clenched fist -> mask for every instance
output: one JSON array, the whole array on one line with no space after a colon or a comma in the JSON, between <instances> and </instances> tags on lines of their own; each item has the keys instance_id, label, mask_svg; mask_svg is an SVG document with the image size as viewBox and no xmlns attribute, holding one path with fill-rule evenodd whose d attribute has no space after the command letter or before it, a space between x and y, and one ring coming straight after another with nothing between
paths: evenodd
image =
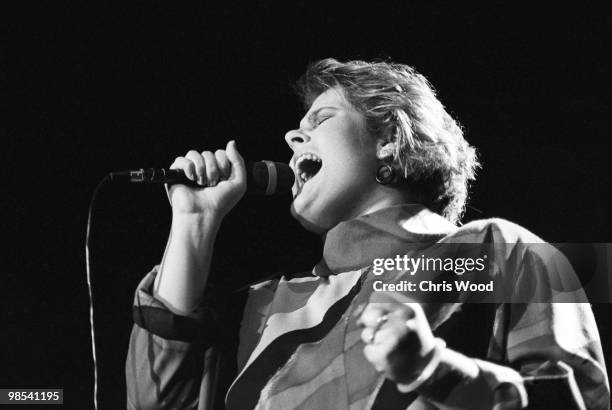
<instances>
[{"instance_id":1,"label":"clenched fist","mask_svg":"<svg viewBox=\"0 0 612 410\"><path fill-rule=\"evenodd\" d=\"M227 214L243 196L246 190L246 171L244 161L238 152L234 141L230 141L227 145L225 150L220 149L214 152L208 151L199 152L194 150L189 151L185 156L177 157L170 168L183 170L187 178L207 189L200 189L180 184L171 185L168 190L170 200L174 214L201 214L208 213L216 217L221 218Z\"/></svg>"},{"instance_id":2,"label":"clenched fist","mask_svg":"<svg viewBox=\"0 0 612 410\"><path fill-rule=\"evenodd\" d=\"M426 316L419 303L408 303L403 300L401 295L389 293L376 295L376 302L368 303L357 321L364 327L361 337L365 344L364 355L378 371L383 372L387 378L401 384L409 384L418 378L425 367L431 362L437 342L433 335Z\"/></svg>"}]
</instances>

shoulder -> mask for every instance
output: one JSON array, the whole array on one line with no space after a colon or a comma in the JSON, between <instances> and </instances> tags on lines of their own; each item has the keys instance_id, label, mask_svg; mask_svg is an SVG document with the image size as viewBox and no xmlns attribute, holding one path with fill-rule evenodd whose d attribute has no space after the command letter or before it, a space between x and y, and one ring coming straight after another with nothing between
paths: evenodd
<instances>
[{"instance_id":1,"label":"shoulder","mask_svg":"<svg viewBox=\"0 0 612 410\"><path fill-rule=\"evenodd\" d=\"M513 222L500 218L491 218L471 221L461 226L446 238L453 241L480 242L484 241L495 243L545 243L545 241L529 230Z\"/></svg>"},{"instance_id":2,"label":"shoulder","mask_svg":"<svg viewBox=\"0 0 612 410\"><path fill-rule=\"evenodd\" d=\"M555 272L556 277L563 277L565 281L569 281L574 276L572 267L564 253L553 244L547 242L529 230L517 224L501 218L491 218L472 221L462 226L455 232L447 237L446 241L450 243L477 243L492 246L489 250L493 255L495 263L506 273L511 271L517 274L527 273L532 281L537 279L535 272L545 273L549 277L551 272Z\"/></svg>"},{"instance_id":3,"label":"shoulder","mask_svg":"<svg viewBox=\"0 0 612 410\"><path fill-rule=\"evenodd\" d=\"M481 244L492 247L488 252L493 254L495 263L518 272L528 267L531 271L537 266L541 271L552 266L567 266L566 259L563 254L554 246L527 229L513 222L500 218L491 218L472 221L460 227L453 233L447 236L442 242L456 244Z\"/></svg>"}]
</instances>

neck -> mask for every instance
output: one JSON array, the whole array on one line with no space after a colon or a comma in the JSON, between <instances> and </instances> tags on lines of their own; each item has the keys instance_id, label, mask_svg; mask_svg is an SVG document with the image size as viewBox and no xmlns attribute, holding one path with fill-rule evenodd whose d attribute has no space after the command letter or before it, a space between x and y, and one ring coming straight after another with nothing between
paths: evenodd
<instances>
[{"instance_id":1,"label":"neck","mask_svg":"<svg viewBox=\"0 0 612 410\"><path fill-rule=\"evenodd\" d=\"M380 210L398 205L411 204L419 204L418 197L411 192L404 192L394 188L389 188L381 185L378 191L364 204L343 221L339 222L341 223L347 221L366 215L371 214ZM321 232L321 238L324 244L328 233L328 231ZM331 227L330 230L335 228Z\"/></svg>"},{"instance_id":2,"label":"neck","mask_svg":"<svg viewBox=\"0 0 612 410\"><path fill-rule=\"evenodd\" d=\"M370 198L363 203L360 204L360 207L353 212L347 220L352 219L378 211L382 209L397 205L413 203L420 203L418 196L410 191L406 190L401 190L394 188L380 185L370 197Z\"/></svg>"},{"instance_id":3,"label":"neck","mask_svg":"<svg viewBox=\"0 0 612 410\"><path fill-rule=\"evenodd\" d=\"M359 269L372 264L374 259L379 258L392 257L415 247L419 248L424 243L434 242L454 231L456 227L442 217L430 211L420 204L401 204L388 207L338 224L325 234L325 240L322 261L317 265L315 274L322 276Z\"/></svg>"}]
</instances>

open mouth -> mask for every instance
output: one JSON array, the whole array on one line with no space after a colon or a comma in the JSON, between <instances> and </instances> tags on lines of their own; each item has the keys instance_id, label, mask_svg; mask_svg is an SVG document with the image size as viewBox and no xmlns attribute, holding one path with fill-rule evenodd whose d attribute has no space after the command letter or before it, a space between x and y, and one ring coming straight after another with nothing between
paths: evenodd
<instances>
[{"instance_id":1,"label":"open mouth","mask_svg":"<svg viewBox=\"0 0 612 410\"><path fill-rule=\"evenodd\" d=\"M304 184L318 173L322 166L322 160L317 156L311 153L306 153L299 156L295 162L295 168L298 180L300 186L304 185Z\"/></svg>"}]
</instances>

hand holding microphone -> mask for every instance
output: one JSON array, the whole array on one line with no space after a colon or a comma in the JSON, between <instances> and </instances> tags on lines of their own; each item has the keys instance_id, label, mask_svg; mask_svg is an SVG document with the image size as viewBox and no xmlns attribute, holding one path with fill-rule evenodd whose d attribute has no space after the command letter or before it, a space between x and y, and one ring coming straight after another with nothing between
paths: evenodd
<instances>
[{"instance_id":1,"label":"hand holding microphone","mask_svg":"<svg viewBox=\"0 0 612 410\"><path fill-rule=\"evenodd\" d=\"M246 177L246 193L257 195L277 195L290 194L295 178L293 170L285 163L269 161L245 162L236 149L235 142L230 141L225 150L217 150L214 154L210 151L199 152L194 150L190 151L183 157L177 157L170 169L152 168L113 172L108 175L110 181L116 182L120 181L138 183L165 183L171 186L175 184L184 185L179 191L184 193L189 192L195 196L195 192L185 191L189 187L198 191L204 190L209 191L209 198L214 200L208 204L214 206L205 208L214 212L221 211L221 216L225 215L245 193L243 185ZM229 201L227 209L224 201L218 204L216 196L222 192L229 193L235 191L232 187L237 189L242 187L243 192L233 199ZM185 208L181 206L172 209L193 214L197 214L205 209L193 208L193 203ZM219 184L223 185L221 189L216 189Z\"/></svg>"},{"instance_id":2,"label":"hand holding microphone","mask_svg":"<svg viewBox=\"0 0 612 410\"><path fill-rule=\"evenodd\" d=\"M247 181L245 162L236 147L235 141L230 141L224 150L198 152L191 149L186 155L177 157L169 169L182 170L186 178L207 189L193 188L183 184L174 184L169 187L169 196L174 214L198 214L207 213L220 217L225 216L243 196L246 191Z\"/></svg>"},{"instance_id":3,"label":"hand holding microphone","mask_svg":"<svg viewBox=\"0 0 612 410\"><path fill-rule=\"evenodd\" d=\"M116 172L110 174L110 180L126 180L132 182L141 182L168 183L168 193L172 208L172 224L167 246L156 276L153 288L154 296L175 314L186 316L199 306L207 284L216 235L224 217L244 195L247 189L247 170L244 160L238 152L234 141L230 141L224 150L198 152L192 149L184 156L177 157L169 170L161 169Z\"/></svg>"}]
</instances>

